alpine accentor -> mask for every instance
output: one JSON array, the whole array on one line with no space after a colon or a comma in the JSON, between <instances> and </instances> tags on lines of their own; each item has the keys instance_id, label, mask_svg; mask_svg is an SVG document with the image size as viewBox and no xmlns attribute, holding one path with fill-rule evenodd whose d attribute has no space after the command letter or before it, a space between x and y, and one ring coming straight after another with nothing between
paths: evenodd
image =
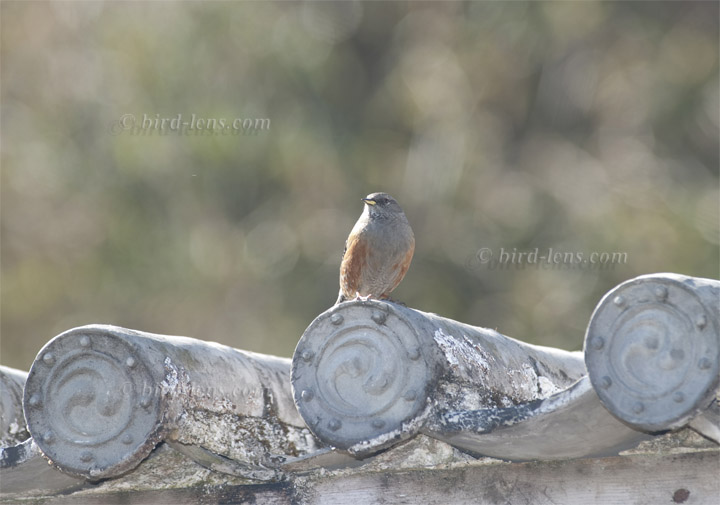
<instances>
[{"instance_id":1,"label":"alpine accentor","mask_svg":"<svg viewBox=\"0 0 720 505\"><path fill-rule=\"evenodd\" d=\"M413 256L415 243L413 232L402 209L394 198L385 193L373 193L362 199L364 206L362 214L354 226L347 240L340 270L340 291L336 304L351 299L360 297L381 299L386 298L394 290L404 277L410 265Z\"/></svg>"}]
</instances>

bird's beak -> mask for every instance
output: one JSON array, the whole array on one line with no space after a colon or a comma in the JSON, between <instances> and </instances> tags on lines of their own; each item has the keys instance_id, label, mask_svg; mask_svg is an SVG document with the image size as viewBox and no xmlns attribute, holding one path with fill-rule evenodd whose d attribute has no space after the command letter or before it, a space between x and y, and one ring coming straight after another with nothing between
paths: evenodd
<instances>
[{"instance_id":1,"label":"bird's beak","mask_svg":"<svg viewBox=\"0 0 720 505\"><path fill-rule=\"evenodd\" d=\"M360 199L367 204L373 206L371 205L376 205L376 201L375 201L371 199L365 198Z\"/></svg>"}]
</instances>

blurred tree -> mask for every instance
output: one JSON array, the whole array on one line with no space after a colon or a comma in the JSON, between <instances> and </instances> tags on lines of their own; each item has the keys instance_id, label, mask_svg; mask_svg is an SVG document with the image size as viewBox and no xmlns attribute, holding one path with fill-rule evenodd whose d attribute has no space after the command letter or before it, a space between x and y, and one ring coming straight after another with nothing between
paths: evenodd
<instances>
[{"instance_id":1,"label":"blurred tree","mask_svg":"<svg viewBox=\"0 0 720 505\"><path fill-rule=\"evenodd\" d=\"M603 293L621 281L640 274L666 270L703 277L718 277L718 2L420 2L124 3L3 1L0 5L2 157L1 194L2 311L0 348L3 364L26 369L47 339L72 326L95 322L214 340L242 348L288 356L308 322L334 302L342 244L361 208L360 197L380 189L397 196L416 232L415 262L395 295L410 306L501 331L524 340L579 350L590 313ZM501 252L533 252L623 253L616 264L499 262ZM142 129L142 117L190 120L269 119L267 129ZM484 264L481 250L489 250L493 259Z\"/></svg>"}]
</instances>

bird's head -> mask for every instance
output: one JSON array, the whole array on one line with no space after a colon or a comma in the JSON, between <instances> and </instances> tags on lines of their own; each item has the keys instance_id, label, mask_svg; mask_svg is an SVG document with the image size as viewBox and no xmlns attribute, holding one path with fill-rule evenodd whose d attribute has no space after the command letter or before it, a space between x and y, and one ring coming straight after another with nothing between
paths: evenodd
<instances>
[{"instance_id":1,"label":"bird's head","mask_svg":"<svg viewBox=\"0 0 720 505\"><path fill-rule=\"evenodd\" d=\"M371 218L385 218L397 215L402 215L403 213L402 209L394 198L386 193L379 192L377 193L373 193L362 199L365 204L365 211L369 214Z\"/></svg>"}]
</instances>

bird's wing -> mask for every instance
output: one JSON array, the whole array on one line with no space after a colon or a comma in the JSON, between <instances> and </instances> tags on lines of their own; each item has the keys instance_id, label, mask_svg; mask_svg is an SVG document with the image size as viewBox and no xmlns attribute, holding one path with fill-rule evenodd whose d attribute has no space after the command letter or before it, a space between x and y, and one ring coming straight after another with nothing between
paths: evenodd
<instances>
[{"instance_id":1,"label":"bird's wing","mask_svg":"<svg viewBox=\"0 0 720 505\"><path fill-rule=\"evenodd\" d=\"M367 262L369 252L366 240L360 240L362 234L357 234L349 236L340 269L340 283L345 292L346 296L350 297L360 290L362 271Z\"/></svg>"}]
</instances>

